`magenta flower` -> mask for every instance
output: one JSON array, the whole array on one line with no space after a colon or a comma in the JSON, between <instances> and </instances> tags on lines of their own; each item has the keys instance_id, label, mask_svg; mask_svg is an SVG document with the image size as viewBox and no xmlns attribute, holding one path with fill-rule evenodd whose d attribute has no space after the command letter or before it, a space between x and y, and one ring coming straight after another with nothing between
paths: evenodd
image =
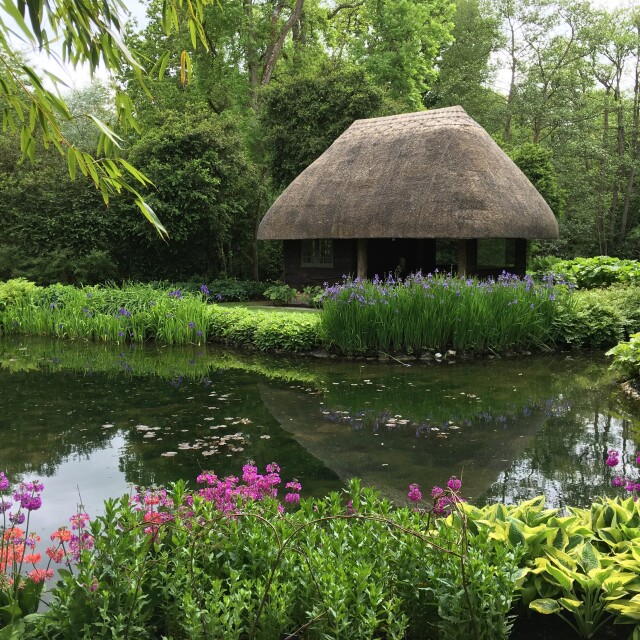
<instances>
[{"instance_id":1,"label":"magenta flower","mask_svg":"<svg viewBox=\"0 0 640 640\"><path fill-rule=\"evenodd\" d=\"M621 477L617 476L613 478L611 483L613 487L621 487L625 485L625 479Z\"/></svg>"},{"instance_id":2,"label":"magenta flower","mask_svg":"<svg viewBox=\"0 0 640 640\"><path fill-rule=\"evenodd\" d=\"M9 489L10 485L9 481L6 476L5 473L0 471L0 491L4 491L8 489Z\"/></svg>"},{"instance_id":3,"label":"magenta flower","mask_svg":"<svg viewBox=\"0 0 640 640\"><path fill-rule=\"evenodd\" d=\"M418 502L422 500L422 495L420 490L418 484L411 484L409 488L408 497L410 501L414 502Z\"/></svg>"},{"instance_id":4,"label":"magenta flower","mask_svg":"<svg viewBox=\"0 0 640 640\"><path fill-rule=\"evenodd\" d=\"M300 501L300 495L297 493L287 493L285 496L285 501L291 504L298 504Z\"/></svg>"},{"instance_id":5,"label":"magenta flower","mask_svg":"<svg viewBox=\"0 0 640 640\"><path fill-rule=\"evenodd\" d=\"M620 453L615 450L611 449L608 453L608 456L606 460L606 465L607 465L611 467L617 466L619 463L619 454Z\"/></svg>"},{"instance_id":6,"label":"magenta flower","mask_svg":"<svg viewBox=\"0 0 640 640\"><path fill-rule=\"evenodd\" d=\"M447 483L447 487L452 491L455 492L459 492L461 488L461 480L454 476L449 479Z\"/></svg>"},{"instance_id":7,"label":"magenta flower","mask_svg":"<svg viewBox=\"0 0 640 640\"><path fill-rule=\"evenodd\" d=\"M10 512L9 515L9 520L15 525L23 524L25 522L26 518L24 514L20 511L19 511L15 513Z\"/></svg>"},{"instance_id":8,"label":"magenta flower","mask_svg":"<svg viewBox=\"0 0 640 640\"><path fill-rule=\"evenodd\" d=\"M444 491L441 487L435 486L434 486L431 492L431 494L432 498L436 499L440 497L444 492Z\"/></svg>"}]
</instances>

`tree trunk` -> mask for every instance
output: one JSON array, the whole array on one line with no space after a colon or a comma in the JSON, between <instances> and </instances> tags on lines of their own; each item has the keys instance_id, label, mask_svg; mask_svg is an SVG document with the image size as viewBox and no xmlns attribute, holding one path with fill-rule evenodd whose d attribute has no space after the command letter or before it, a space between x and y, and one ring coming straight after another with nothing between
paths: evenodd
<instances>
[{"instance_id":1,"label":"tree trunk","mask_svg":"<svg viewBox=\"0 0 640 640\"><path fill-rule=\"evenodd\" d=\"M508 19L510 32L510 64L510 74L511 72L510 85L507 100L503 133L503 142L509 142L511 135L511 127L513 103L515 98L517 71L516 44L515 29L512 21L513 17L509 15Z\"/></svg>"},{"instance_id":2,"label":"tree trunk","mask_svg":"<svg viewBox=\"0 0 640 640\"><path fill-rule=\"evenodd\" d=\"M628 217L630 206L633 196L637 171L638 151L638 142L640 122L640 45L636 50L633 104L633 113L631 139L631 170L628 177L620 226L620 241L624 242L627 233ZM640 36L640 29L638 29L638 36Z\"/></svg>"},{"instance_id":3,"label":"tree trunk","mask_svg":"<svg viewBox=\"0 0 640 640\"><path fill-rule=\"evenodd\" d=\"M598 184L598 207L596 217L596 227L600 253L607 256L607 239L605 231L605 195L606 189L605 185L606 181L607 153L607 146L609 134L609 101L610 89L607 87L605 95L605 106L603 116L602 151L602 158L600 164L600 174Z\"/></svg>"}]
</instances>

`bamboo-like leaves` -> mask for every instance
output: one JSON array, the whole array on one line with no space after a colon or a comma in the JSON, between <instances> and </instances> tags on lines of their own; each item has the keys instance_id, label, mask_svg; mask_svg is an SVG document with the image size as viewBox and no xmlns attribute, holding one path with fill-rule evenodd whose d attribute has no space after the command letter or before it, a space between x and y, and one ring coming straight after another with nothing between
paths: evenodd
<instances>
[{"instance_id":1,"label":"bamboo-like leaves","mask_svg":"<svg viewBox=\"0 0 640 640\"><path fill-rule=\"evenodd\" d=\"M53 55L52 42L59 41L62 51L62 59L74 65L86 64L92 74L101 63L110 71L120 71L125 65L132 68L146 94L151 97L143 76L144 70L135 53L129 49L122 38L121 17L127 10L126 3L121 0L55 0L51 3L40 0L0 0L0 110L3 130L19 131L22 159L35 160L37 135L45 146L52 145L62 154L66 155L70 179L75 179L78 167L84 176L90 178L107 203L113 194L128 191L134 195L142 212L162 237L166 237L166 231L151 208L127 181L131 178L144 185L152 184L145 176L118 156L123 141L111 128L93 115L87 114L101 134L96 158L74 147L61 133L60 120L72 117L66 104L56 91L46 87L39 72L20 58L13 43L17 39L49 55ZM165 0L163 7L163 26L167 33L180 27L181 19L186 20L193 46L199 42L207 46L202 23L205 0ZM140 131L130 98L120 91L116 91L115 102L118 124ZM181 53L181 78L185 84L191 75L191 58L186 51ZM164 74L170 58L169 52L160 59L160 72ZM56 88L65 84L53 74L44 72ZM3 17L11 18L11 26Z\"/></svg>"}]
</instances>

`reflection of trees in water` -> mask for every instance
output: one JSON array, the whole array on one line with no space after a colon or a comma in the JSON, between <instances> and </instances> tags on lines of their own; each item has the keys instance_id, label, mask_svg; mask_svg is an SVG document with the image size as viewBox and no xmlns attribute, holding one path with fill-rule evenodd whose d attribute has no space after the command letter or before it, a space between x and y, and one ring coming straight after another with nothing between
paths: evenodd
<instances>
[{"instance_id":1,"label":"reflection of trees in water","mask_svg":"<svg viewBox=\"0 0 640 640\"><path fill-rule=\"evenodd\" d=\"M620 491L611 488L611 480L614 475L634 474L634 465L617 467L615 471L605 465L608 449L613 448L623 452L621 458L627 460L636 450L632 419L623 415L619 404L614 397L605 402L594 393L585 400L587 407L563 415L551 416L542 430L523 454L510 468L501 474L496 482L482 498L488 502L500 500L510 503L544 494L549 504L558 506L571 505L586 505L599 495L614 495Z\"/></svg>"},{"instance_id":2,"label":"reflection of trees in water","mask_svg":"<svg viewBox=\"0 0 640 640\"><path fill-rule=\"evenodd\" d=\"M73 389L77 382L75 375L67 373L54 376L37 372L12 374L11 385L7 379L8 373L0 371L0 389L12 389L12 394L0 397L0 430L2 434L2 446L0 454L1 466L14 474L34 474L44 478L54 475L59 465L71 457L88 458L94 451L108 447L113 434L105 430L88 429L83 423L79 424L72 413Z\"/></svg>"}]
</instances>

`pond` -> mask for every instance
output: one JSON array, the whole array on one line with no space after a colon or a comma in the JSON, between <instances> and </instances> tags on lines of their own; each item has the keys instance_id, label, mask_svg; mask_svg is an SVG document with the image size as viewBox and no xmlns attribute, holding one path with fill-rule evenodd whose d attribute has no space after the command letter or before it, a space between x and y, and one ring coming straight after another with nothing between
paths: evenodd
<instances>
[{"instance_id":1,"label":"pond","mask_svg":"<svg viewBox=\"0 0 640 640\"><path fill-rule=\"evenodd\" d=\"M281 465L283 479L299 478L305 495L320 495L343 486L350 477L357 476L395 500L405 501L408 484L416 482L424 489L443 484L452 474L462 478L464 496L479 503L498 500L512 502L544 493L551 505L585 505L596 495L611 493L612 472L604 463L609 447L633 454L640 443L639 409L616 390L603 355L555 354L436 365L300 359L232 352L210 347L177 348L135 347L7 338L0 341L0 465L13 479L38 477L45 481L44 507L38 518L44 529L58 527L81 501L91 514L99 511L104 498L121 496L132 485L163 485L183 477L193 485L201 470L212 469L219 475L238 474L249 459L263 467L274 459Z\"/></svg>"}]
</instances>

